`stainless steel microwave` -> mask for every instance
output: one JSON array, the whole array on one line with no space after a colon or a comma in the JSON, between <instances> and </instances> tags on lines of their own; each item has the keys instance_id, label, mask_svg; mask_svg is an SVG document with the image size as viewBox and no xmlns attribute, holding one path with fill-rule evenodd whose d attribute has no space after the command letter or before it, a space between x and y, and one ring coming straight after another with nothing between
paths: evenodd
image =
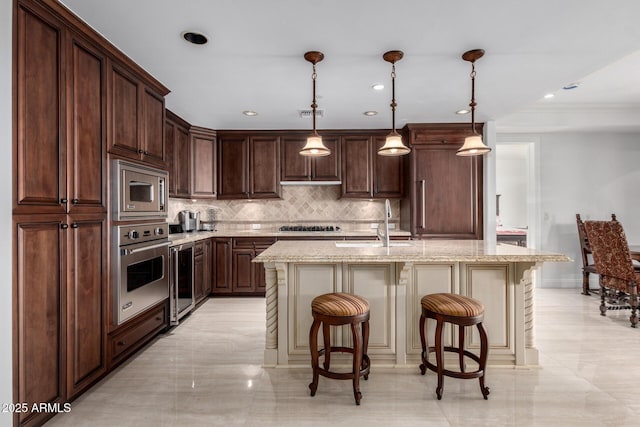
<instances>
[{"instance_id":1,"label":"stainless steel microwave","mask_svg":"<svg viewBox=\"0 0 640 427\"><path fill-rule=\"evenodd\" d=\"M112 195L113 219L117 221L121 220L162 219L167 219L168 181L168 172L161 170L120 160L113 160L112 167Z\"/></svg>"}]
</instances>

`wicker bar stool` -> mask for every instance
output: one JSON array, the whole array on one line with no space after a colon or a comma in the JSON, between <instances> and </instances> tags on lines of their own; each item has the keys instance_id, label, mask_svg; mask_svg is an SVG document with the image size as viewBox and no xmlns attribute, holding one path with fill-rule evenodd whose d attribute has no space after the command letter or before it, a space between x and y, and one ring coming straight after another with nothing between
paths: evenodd
<instances>
[{"instance_id":1,"label":"wicker bar stool","mask_svg":"<svg viewBox=\"0 0 640 427\"><path fill-rule=\"evenodd\" d=\"M443 377L447 376L464 379L478 378L481 391L485 400L490 393L490 389L484 385L485 371L488 352L488 340L486 332L482 323L484 318L484 307L482 303L472 298L450 293L437 293L424 296L421 300L422 312L420 320L420 334L422 349L422 362L420 366L421 374L425 374L427 368L437 373L438 381L436 392L438 400L442 399ZM476 325L479 332L481 342L480 357L464 349L465 333L465 326L472 326ZM445 321L459 326L459 342L458 347L443 346L442 334ZM452 371L444 368L444 351L454 352L458 354L460 371ZM429 347L425 336L426 318L436 319L435 346ZM465 372L464 363L465 355L479 364L478 369L471 372ZM436 351L436 366L428 360L430 351Z\"/></svg>"},{"instance_id":2,"label":"wicker bar stool","mask_svg":"<svg viewBox=\"0 0 640 427\"><path fill-rule=\"evenodd\" d=\"M328 293L314 298L311 305L312 309L313 323L310 330L309 339L313 372L313 379L309 387L311 391L311 396L315 395L318 385L319 375L334 379L351 379L353 383L353 390L356 403L358 406L362 397L359 387L359 380L362 375L367 381L370 368L370 361L367 354L369 334L369 304L367 300L359 296L345 293ZM331 326L350 325L353 339L353 348L340 346L332 347L330 341L330 328ZM330 371L331 354L335 352L351 353L353 357L352 371L344 373ZM324 349L318 350L318 330L322 324L323 330ZM319 359L320 355L324 355L323 367L319 367Z\"/></svg>"}]
</instances>

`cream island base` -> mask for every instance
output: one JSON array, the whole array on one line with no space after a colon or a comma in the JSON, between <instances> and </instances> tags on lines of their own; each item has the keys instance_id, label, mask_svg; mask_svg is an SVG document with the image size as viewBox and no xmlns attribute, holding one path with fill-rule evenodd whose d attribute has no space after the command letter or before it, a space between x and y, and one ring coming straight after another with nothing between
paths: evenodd
<instances>
[{"instance_id":1,"label":"cream island base","mask_svg":"<svg viewBox=\"0 0 640 427\"><path fill-rule=\"evenodd\" d=\"M311 302L314 297L328 292L346 292L364 296L370 303L370 336L368 353L374 366L419 366L421 349L419 333L420 303L421 297L429 293L448 292L469 296L481 301L485 307L485 327L488 333L490 346L488 365L533 366L538 365L538 351L535 346L534 294L536 269L545 262L561 262L572 261L567 256L504 244L490 244L483 241L461 240L422 240L418 241L393 242L399 246L381 247L365 242L303 241L279 241L253 260L264 264L266 276L266 335L264 367L310 366L309 330L312 323ZM351 346L349 330L343 329L332 333L333 345ZM466 333L466 348L474 352L479 350L479 335L474 327L472 333ZM445 327L445 346L457 342L458 328ZM427 331L429 343L433 345L434 322L429 322Z\"/></svg>"}]
</instances>

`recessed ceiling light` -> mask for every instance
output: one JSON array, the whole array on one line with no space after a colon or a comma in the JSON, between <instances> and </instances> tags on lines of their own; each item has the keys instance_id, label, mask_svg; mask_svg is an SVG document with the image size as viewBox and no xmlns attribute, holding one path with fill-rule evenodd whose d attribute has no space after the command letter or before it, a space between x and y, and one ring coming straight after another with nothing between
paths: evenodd
<instances>
[{"instance_id":1,"label":"recessed ceiling light","mask_svg":"<svg viewBox=\"0 0 640 427\"><path fill-rule=\"evenodd\" d=\"M206 36L201 33L190 31L186 31L182 33L182 37L187 41L193 44L200 45L206 44L208 40Z\"/></svg>"},{"instance_id":2,"label":"recessed ceiling light","mask_svg":"<svg viewBox=\"0 0 640 427\"><path fill-rule=\"evenodd\" d=\"M376 111L365 111L363 114L366 116L374 116L378 114L378 112Z\"/></svg>"},{"instance_id":3,"label":"recessed ceiling light","mask_svg":"<svg viewBox=\"0 0 640 427\"><path fill-rule=\"evenodd\" d=\"M246 116L251 116L249 117L257 116L258 114L257 112L250 110L246 110L241 113L245 115Z\"/></svg>"},{"instance_id":4,"label":"recessed ceiling light","mask_svg":"<svg viewBox=\"0 0 640 427\"><path fill-rule=\"evenodd\" d=\"M462 115L467 114L471 111L467 109L461 109L455 112L455 113L459 115Z\"/></svg>"},{"instance_id":5,"label":"recessed ceiling light","mask_svg":"<svg viewBox=\"0 0 640 427\"><path fill-rule=\"evenodd\" d=\"M384 84L374 84L373 86L372 84L372 89L378 91L380 91L384 89Z\"/></svg>"},{"instance_id":6,"label":"recessed ceiling light","mask_svg":"<svg viewBox=\"0 0 640 427\"><path fill-rule=\"evenodd\" d=\"M578 82L575 82L568 84L564 86L563 87L564 90L571 90L576 88L579 87L580 83Z\"/></svg>"},{"instance_id":7,"label":"recessed ceiling light","mask_svg":"<svg viewBox=\"0 0 640 427\"><path fill-rule=\"evenodd\" d=\"M555 97L555 94L551 93L548 93L544 95L544 99L550 99Z\"/></svg>"}]
</instances>

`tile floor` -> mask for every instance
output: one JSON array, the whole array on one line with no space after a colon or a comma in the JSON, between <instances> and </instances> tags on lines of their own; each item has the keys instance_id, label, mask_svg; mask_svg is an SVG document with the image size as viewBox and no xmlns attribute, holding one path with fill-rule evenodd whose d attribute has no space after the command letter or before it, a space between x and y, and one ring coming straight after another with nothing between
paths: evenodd
<instances>
[{"instance_id":1,"label":"tile floor","mask_svg":"<svg viewBox=\"0 0 640 427\"><path fill-rule=\"evenodd\" d=\"M310 368L286 369L263 369L261 365L264 340L264 298L211 299L169 333L162 336L74 402L70 413L57 415L46 426L360 426L563 426L640 426L640 329L629 328L628 311L610 312L605 319L598 314L599 297L583 297L577 289L539 289L536 296L537 339L541 363L540 368L520 369L489 367L486 382L491 388L489 401L483 400L476 380L445 379L443 401L435 398L436 374L420 375L418 368L373 368L369 380L361 382L362 406L354 405L350 382L321 378L317 395L311 399L307 386L311 379Z\"/></svg>"}]
</instances>

